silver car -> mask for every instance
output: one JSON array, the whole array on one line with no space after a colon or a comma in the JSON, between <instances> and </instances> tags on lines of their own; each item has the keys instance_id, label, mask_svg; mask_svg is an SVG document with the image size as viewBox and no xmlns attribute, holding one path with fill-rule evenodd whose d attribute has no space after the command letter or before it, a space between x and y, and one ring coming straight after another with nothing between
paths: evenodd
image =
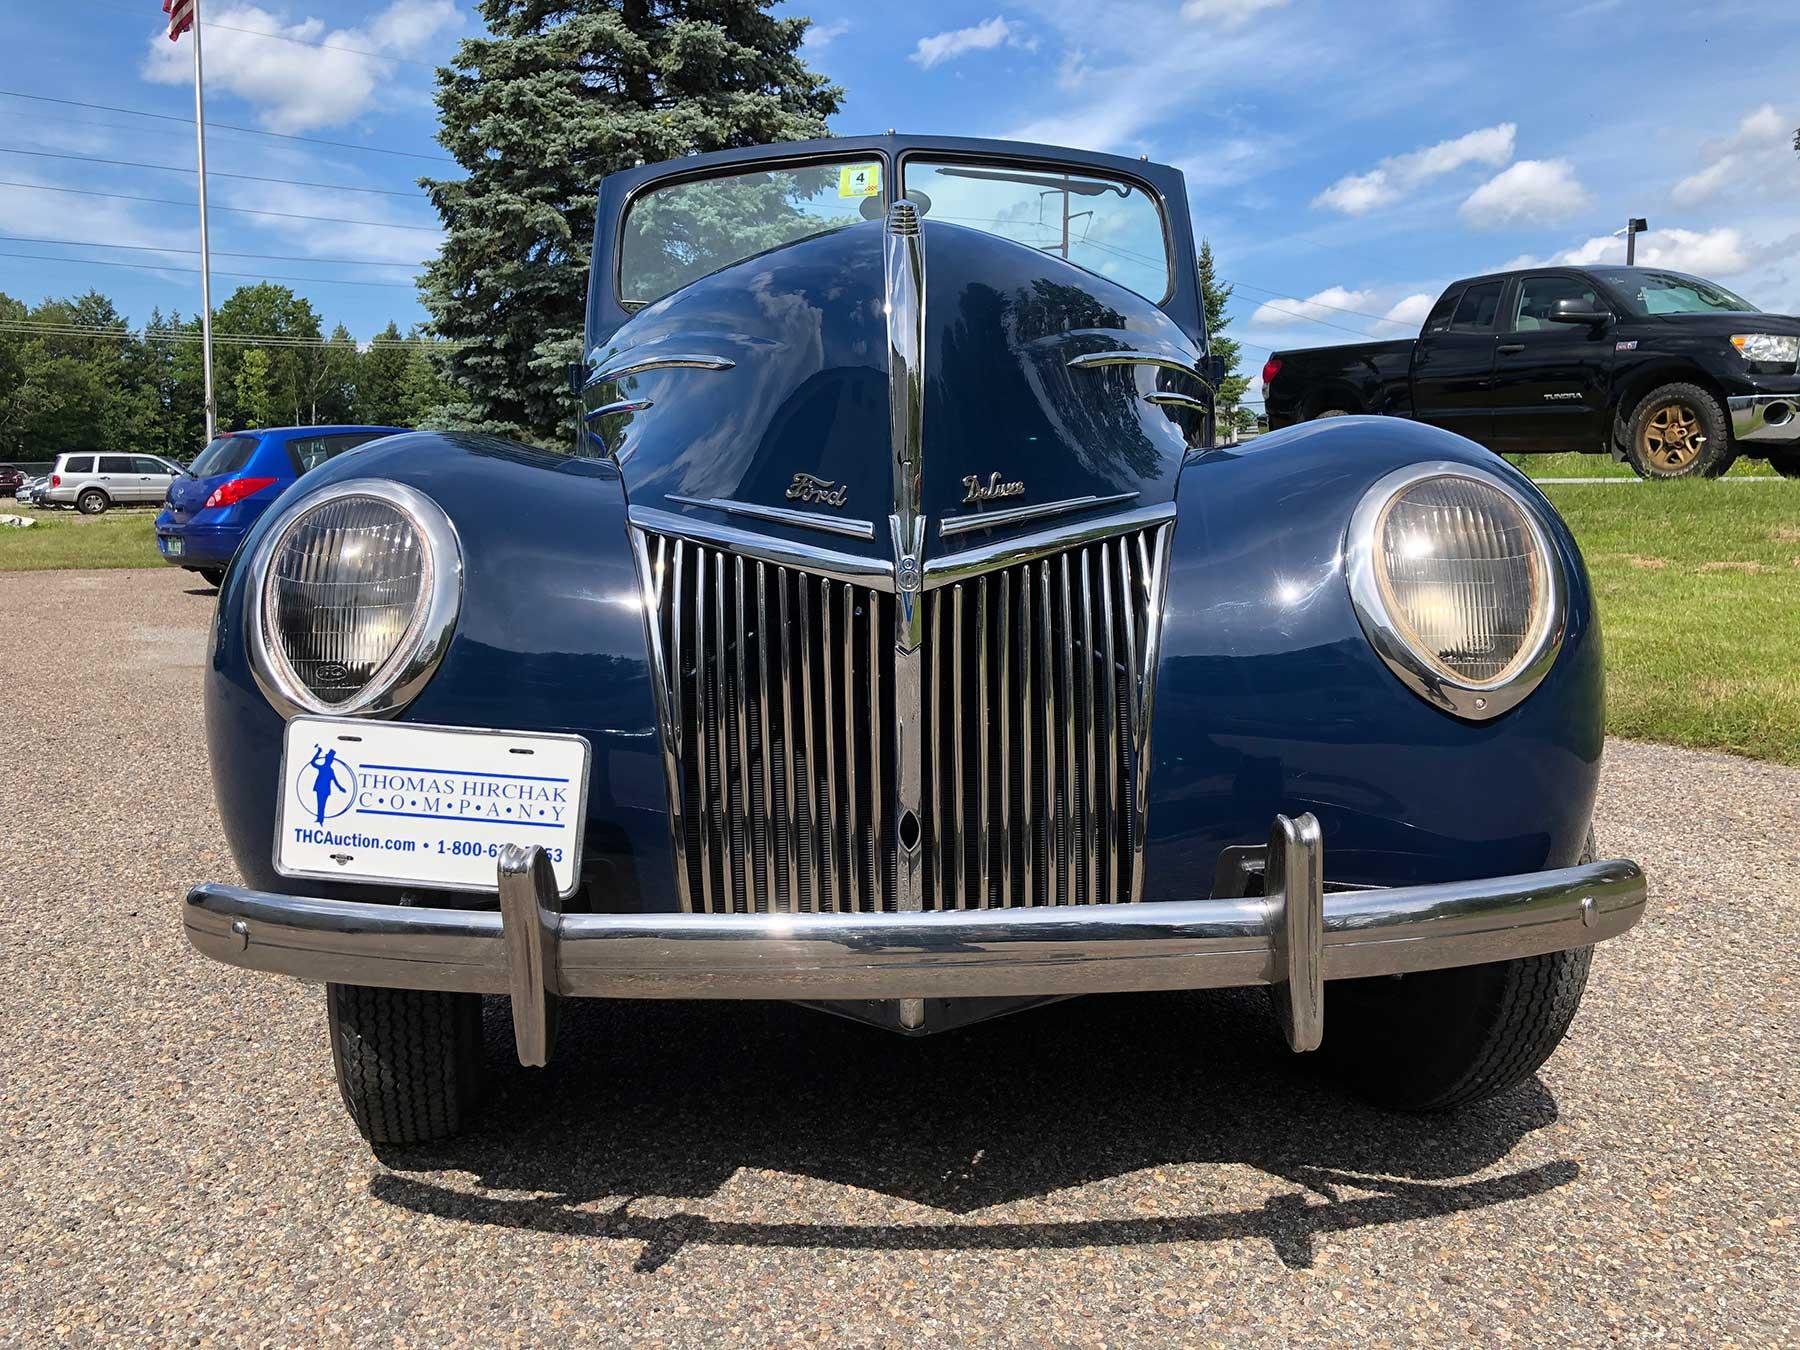
<instances>
[{"instance_id":1,"label":"silver car","mask_svg":"<svg viewBox=\"0 0 1800 1350\"><path fill-rule=\"evenodd\" d=\"M155 455L78 452L59 455L42 500L48 505L73 506L83 514L99 514L114 506L161 504L173 480L184 472L176 465Z\"/></svg>"}]
</instances>

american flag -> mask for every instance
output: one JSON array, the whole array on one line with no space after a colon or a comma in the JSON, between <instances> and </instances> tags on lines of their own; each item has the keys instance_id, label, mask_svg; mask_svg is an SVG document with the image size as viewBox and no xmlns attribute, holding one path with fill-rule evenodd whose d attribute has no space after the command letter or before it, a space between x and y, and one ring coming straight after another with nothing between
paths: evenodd
<instances>
[{"instance_id":1,"label":"american flag","mask_svg":"<svg viewBox=\"0 0 1800 1350\"><path fill-rule=\"evenodd\" d=\"M173 42L193 26L196 0L164 0L163 10L169 17L169 38Z\"/></svg>"}]
</instances>

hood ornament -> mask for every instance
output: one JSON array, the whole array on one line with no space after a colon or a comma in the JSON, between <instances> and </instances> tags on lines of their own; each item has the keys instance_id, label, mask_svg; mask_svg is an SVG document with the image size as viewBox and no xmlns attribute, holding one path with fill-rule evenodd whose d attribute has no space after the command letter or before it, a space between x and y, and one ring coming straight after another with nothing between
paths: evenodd
<instances>
[{"instance_id":1,"label":"hood ornament","mask_svg":"<svg viewBox=\"0 0 1800 1350\"><path fill-rule=\"evenodd\" d=\"M835 483L804 472L797 472L785 493L787 499L810 504L819 504L841 508L846 504L848 485Z\"/></svg>"},{"instance_id":2,"label":"hood ornament","mask_svg":"<svg viewBox=\"0 0 1800 1350\"><path fill-rule=\"evenodd\" d=\"M976 504L1010 497L1023 496L1025 492L1025 484L1021 481L1003 481L999 472L993 472L985 482L977 475L965 476L962 480L965 489L964 504Z\"/></svg>"}]
</instances>

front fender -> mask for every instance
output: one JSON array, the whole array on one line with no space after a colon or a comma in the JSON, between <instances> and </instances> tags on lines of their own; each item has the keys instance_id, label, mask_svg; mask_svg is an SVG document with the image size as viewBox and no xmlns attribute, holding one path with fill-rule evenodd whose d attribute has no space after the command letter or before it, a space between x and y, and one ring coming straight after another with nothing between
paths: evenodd
<instances>
[{"instance_id":1,"label":"front fender","mask_svg":"<svg viewBox=\"0 0 1800 1350\"><path fill-rule=\"evenodd\" d=\"M1303 425L1199 456L1182 473L1158 669L1147 840L1146 899L1188 898L1211 876L1222 847L1265 843L1273 816L1313 812L1323 825L1327 880L1384 885L1454 881L1570 865L1582 854L1595 796L1603 738L1602 651L1588 579L1575 542L1554 511L1523 475L1473 442L1429 426L1383 418L1344 418ZM1485 723L1469 723L1426 703L1396 679L1367 642L1350 600L1341 553L1349 518L1363 492L1386 472L1423 460L1454 460L1506 479L1538 503L1568 580L1567 631L1558 659L1539 687L1516 708Z\"/></svg>"},{"instance_id":2,"label":"front fender","mask_svg":"<svg viewBox=\"0 0 1800 1350\"><path fill-rule=\"evenodd\" d=\"M402 482L432 497L451 518L460 540L464 567L462 600L452 642L438 670L399 721L581 734L594 748L583 859L597 904L629 909L675 909L664 787L639 588L629 548L622 483L610 462L564 456L489 437L416 433L377 441L306 475L252 530L241 556L252 557L260 539L321 488L346 479L370 477ZM252 579L238 566L221 591L205 684L206 719L219 809L238 867L251 886L290 894L302 889L273 873L271 855L284 718L263 699L249 668L243 631ZM365 898L366 892L305 882L304 891Z\"/></svg>"}]
</instances>

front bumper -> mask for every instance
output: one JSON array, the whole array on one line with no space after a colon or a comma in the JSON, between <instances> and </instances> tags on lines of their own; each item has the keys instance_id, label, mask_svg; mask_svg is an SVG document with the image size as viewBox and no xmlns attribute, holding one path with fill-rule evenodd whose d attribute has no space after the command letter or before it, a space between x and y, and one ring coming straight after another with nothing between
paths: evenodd
<instances>
[{"instance_id":1,"label":"front bumper","mask_svg":"<svg viewBox=\"0 0 1800 1350\"><path fill-rule=\"evenodd\" d=\"M1325 893L1318 823L1277 817L1265 861L1265 895L1150 904L883 914L561 914L550 866L540 849L507 848L499 864L500 912L420 908L286 896L223 885L198 885L184 902L184 929L199 952L228 964L337 983L510 995L520 1062L547 1063L557 997L774 999L813 1002L890 999L913 1005L926 998L1021 997L1259 985L1273 985L1289 1042L1296 1050L1316 1049L1323 1035L1324 982L1483 963L1591 945L1629 930L1644 913L1646 886L1637 864L1618 860L1510 877L1441 884Z\"/></svg>"},{"instance_id":2,"label":"front bumper","mask_svg":"<svg viewBox=\"0 0 1800 1350\"><path fill-rule=\"evenodd\" d=\"M1778 441L1789 442L1800 440L1800 393L1775 393L1730 397L1729 402L1733 439L1739 441Z\"/></svg>"}]
</instances>

